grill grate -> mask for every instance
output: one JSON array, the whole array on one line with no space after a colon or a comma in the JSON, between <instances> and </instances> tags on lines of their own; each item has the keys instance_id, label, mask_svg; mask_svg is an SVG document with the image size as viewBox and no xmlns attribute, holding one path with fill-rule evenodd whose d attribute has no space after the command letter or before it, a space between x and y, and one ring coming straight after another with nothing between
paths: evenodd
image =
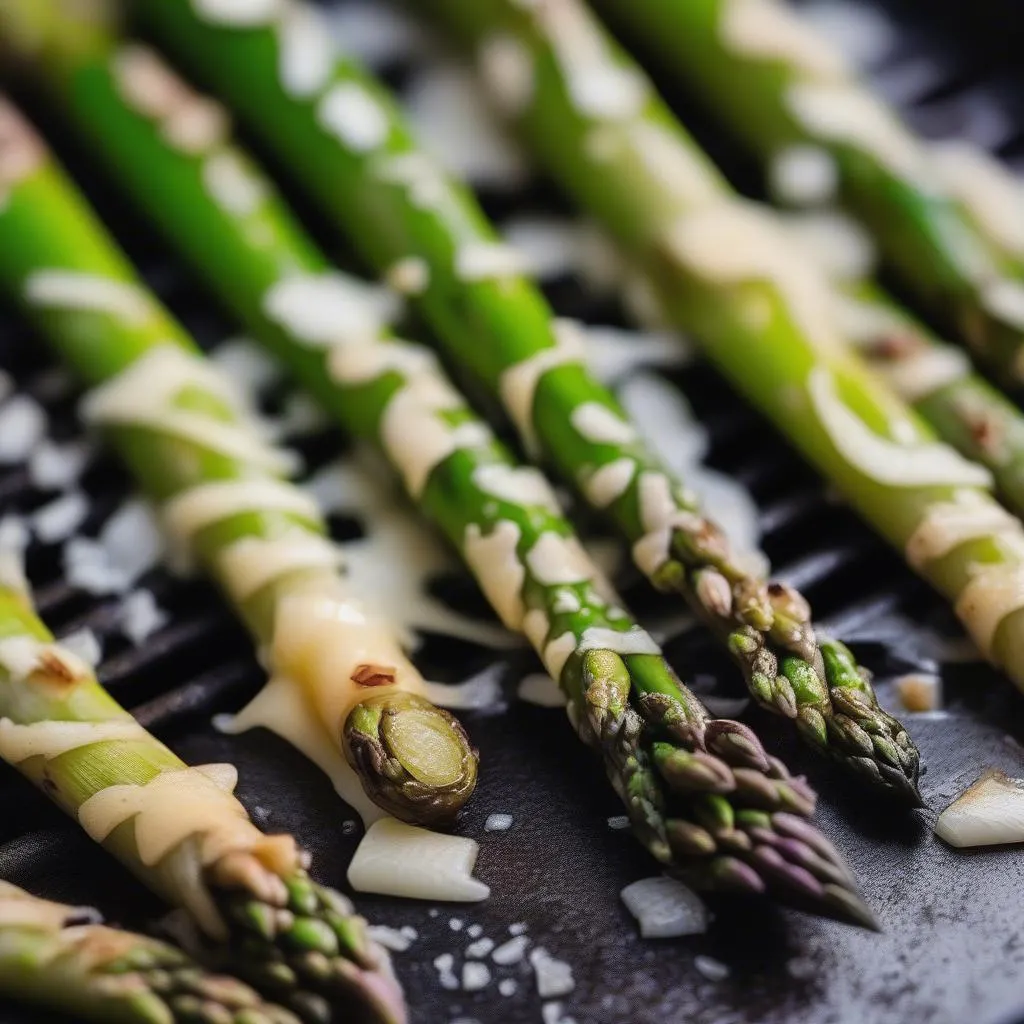
<instances>
[{"instance_id":1,"label":"grill grate","mask_svg":"<svg viewBox=\"0 0 1024 1024\"><path fill-rule=\"evenodd\" d=\"M606 830L605 818L619 813L558 714L511 702L507 713L464 716L485 757L480 789L462 827L483 842L480 871L495 892L489 903L465 908L432 908L372 897L359 900L368 917L389 925L412 924L420 937L398 961L416 1021L540 1021L542 1006L525 965L495 969L492 984L475 994L442 990L432 959L463 947L448 919L476 922L498 943L507 937L507 926L525 918L532 940L574 965L576 985L563 1008L577 1023L690 1019L698 1024L868 1022L959 1024L969 1013L983 1024L997 1024L1020 1005L1024 949L1006 895L1024 883L1021 865L1008 851L961 859L937 846L924 825L872 811L840 781L822 779L824 825L848 852L888 930L879 940L824 922L767 914L763 930L747 928L740 905L716 904L718 919L708 936L668 946L641 943L617 898L620 887L654 870L624 833ZM208 587L154 570L139 581L169 614L169 622L137 650L122 637L115 623L119 598L94 599L62 582L61 545L32 544L27 561L42 613L59 635L90 627L105 643L101 677L116 697L190 761L233 760L240 768L239 796L267 828L289 828L313 851L324 879L340 885L357 839L346 810L319 773L283 743L262 733L226 739L209 728L211 715L239 708L262 681L244 634ZM758 501L764 547L778 575L805 590L824 625L859 641L857 651L881 675L931 667L938 639L959 635L951 615L852 514L832 499L776 436L709 369L697 364L674 374L711 436L708 464L740 480ZM931 4L925 9L904 0L887 5L894 31L892 50L869 72L923 132L967 131L1011 157L1022 152L1024 95L1005 46L961 32L968 14L998 11L998 0L970 6ZM110 916L136 925L160 913L156 904L10 771L0 784L0 875L55 897L99 902ZM975 665L946 665L942 671L952 718L912 725L931 769L925 787L939 804L987 763L1021 770L1005 730L1024 740L1024 712L1007 684ZM156 291L206 347L232 332L199 287L102 183L86 156L45 114L28 104ZM0 364L24 391L46 404L54 438L77 437L73 395L37 340L8 318L0 322ZM733 671L698 631L689 628L666 645L670 659L700 688L720 679L720 692L739 693ZM82 531L93 536L131 492L124 474L107 456L95 458L81 481L90 505ZM464 643L429 637L418 657L427 675L453 680L486 664L486 654ZM545 288L559 314L605 323L621 320L621 310L565 278ZM34 488L24 465L0 467L0 514L28 515L55 495ZM531 184L520 194L485 193L486 206L499 222L521 212L565 212L546 188ZM336 455L343 441L330 430L299 445L312 470ZM732 979L713 985L692 968L697 953L719 957L732 967ZM460 575L441 589L464 612L481 603L471 583ZM661 600L634 586L626 594L640 615L664 616ZM718 157L742 173L742 164L698 121L688 120ZM483 820L494 811L512 813L515 824L507 833L484 834ZM2 1024L46 1020L0 1004ZM510 684L532 662L515 653L504 676ZM803 752L782 744L781 755L812 770ZM514 996L498 995L498 974L518 985ZM410 65L389 68L393 84L408 81ZM798 959L818 965L811 977L795 976ZM338 520L337 532L349 537L357 524Z\"/></svg>"}]
</instances>

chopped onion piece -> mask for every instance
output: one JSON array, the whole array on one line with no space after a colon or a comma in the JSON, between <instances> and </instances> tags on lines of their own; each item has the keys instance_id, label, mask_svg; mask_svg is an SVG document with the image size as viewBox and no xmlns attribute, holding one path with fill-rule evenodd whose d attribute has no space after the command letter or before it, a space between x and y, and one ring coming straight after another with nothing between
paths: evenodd
<instances>
[{"instance_id":1,"label":"chopped onion piece","mask_svg":"<svg viewBox=\"0 0 1024 1024\"><path fill-rule=\"evenodd\" d=\"M348 870L348 882L358 891L418 899L472 902L488 898L489 887L472 877L479 846L469 838L440 834L409 825L392 818L384 818L371 825L357 849Z\"/></svg>"},{"instance_id":2,"label":"chopped onion piece","mask_svg":"<svg viewBox=\"0 0 1024 1024\"><path fill-rule=\"evenodd\" d=\"M708 916L705 906L697 895L677 880L662 875L638 880L622 890L621 897L627 908L639 923L641 935L645 938L669 938L703 933L707 930Z\"/></svg>"},{"instance_id":3,"label":"chopped onion piece","mask_svg":"<svg viewBox=\"0 0 1024 1024\"><path fill-rule=\"evenodd\" d=\"M961 848L1024 842L1024 780L1011 778L998 770L990 770L941 813L934 826L937 835L952 846Z\"/></svg>"}]
</instances>

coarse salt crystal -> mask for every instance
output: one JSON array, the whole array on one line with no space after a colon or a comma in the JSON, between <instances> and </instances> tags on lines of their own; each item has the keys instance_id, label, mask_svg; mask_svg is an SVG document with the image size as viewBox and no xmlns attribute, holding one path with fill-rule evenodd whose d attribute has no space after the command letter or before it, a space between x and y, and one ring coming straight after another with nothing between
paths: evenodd
<instances>
[{"instance_id":1,"label":"coarse salt crystal","mask_svg":"<svg viewBox=\"0 0 1024 1024\"><path fill-rule=\"evenodd\" d=\"M495 813L489 815L484 824L484 829L489 832L496 831L503 831L509 829L513 822L513 815L502 813Z\"/></svg>"},{"instance_id":2,"label":"coarse salt crystal","mask_svg":"<svg viewBox=\"0 0 1024 1024\"><path fill-rule=\"evenodd\" d=\"M721 981L728 977L730 973L728 966L721 962L713 958L699 954L694 961L694 965L698 972L710 981Z\"/></svg>"},{"instance_id":3,"label":"coarse salt crystal","mask_svg":"<svg viewBox=\"0 0 1024 1024\"><path fill-rule=\"evenodd\" d=\"M16 394L0 405L0 464L14 464L27 460L32 452L43 439L47 428L47 419L43 408L30 396L23 394Z\"/></svg>"},{"instance_id":4,"label":"coarse salt crystal","mask_svg":"<svg viewBox=\"0 0 1024 1024\"><path fill-rule=\"evenodd\" d=\"M167 612L158 605L154 596L150 590L141 589L132 592L123 600L118 612L119 628L126 638L135 646L139 646L155 632L164 626L169 618Z\"/></svg>"},{"instance_id":5,"label":"coarse salt crystal","mask_svg":"<svg viewBox=\"0 0 1024 1024\"><path fill-rule=\"evenodd\" d=\"M529 939L522 935L518 935L499 946L492 952L491 959L495 963L504 967L521 961L529 944Z\"/></svg>"},{"instance_id":6,"label":"coarse salt crystal","mask_svg":"<svg viewBox=\"0 0 1024 1024\"><path fill-rule=\"evenodd\" d=\"M470 958L479 959L488 955L493 949L495 945L494 941L489 938L486 937L477 939L466 948L465 955Z\"/></svg>"},{"instance_id":7,"label":"coarse salt crystal","mask_svg":"<svg viewBox=\"0 0 1024 1024\"><path fill-rule=\"evenodd\" d=\"M32 516L32 524L34 532L38 539L46 545L66 540L82 523L88 514L88 503L85 495L78 491L70 491L36 510Z\"/></svg>"},{"instance_id":8,"label":"coarse salt crystal","mask_svg":"<svg viewBox=\"0 0 1024 1024\"><path fill-rule=\"evenodd\" d=\"M529 959L535 973L538 995L543 999L564 996L573 990L575 986L571 965L555 958L542 946L531 951Z\"/></svg>"},{"instance_id":9,"label":"coarse salt crystal","mask_svg":"<svg viewBox=\"0 0 1024 1024\"><path fill-rule=\"evenodd\" d=\"M462 976L462 988L466 991L477 991L483 989L489 982L491 978L490 970L487 965L479 962L468 962L463 965Z\"/></svg>"}]
</instances>

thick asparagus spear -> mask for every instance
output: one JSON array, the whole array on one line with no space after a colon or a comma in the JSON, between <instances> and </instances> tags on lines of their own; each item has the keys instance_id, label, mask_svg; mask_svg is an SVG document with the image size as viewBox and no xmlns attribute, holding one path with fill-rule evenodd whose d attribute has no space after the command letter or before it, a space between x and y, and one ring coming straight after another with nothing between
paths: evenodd
<instances>
[{"instance_id":1,"label":"thick asparagus spear","mask_svg":"<svg viewBox=\"0 0 1024 1024\"><path fill-rule=\"evenodd\" d=\"M1016 405L973 370L964 351L938 338L928 327L907 312L877 286L866 280L836 281L838 311L844 335L887 383L927 421L940 437L970 459L990 469L1001 499L1019 517L1024 515L1024 415Z\"/></svg>"},{"instance_id":2,"label":"thick asparagus spear","mask_svg":"<svg viewBox=\"0 0 1024 1024\"><path fill-rule=\"evenodd\" d=\"M777 425L882 535L903 552L909 563L951 600L984 654L1024 686L1024 529L988 496L989 472L936 441L928 426L846 352L837 330L830 285L767 212L731 196L724 183L657 96L650 82L614 43L583 5L571 0L522 7L509 0L439 0L430 7L477 49L492 86L509 108L508 80L495 59L496 44L514 58L530 85L510 112L558 182L618 238L650 276L674 322L692 331L723 374Z\"/></svg>"},{"instance_id":3,"label":"thick asparagus spear","mask_svg":"<svg viewBox=\"0 0 1024 1024\"><path fill-rule=\"evenodd\" d=\"M701 101L725 119L738 138L761 158L781 166L802 161L809 173L790 178L796 188L780 198L840 201L867 224L881 246L886 260L924 309L975 350L1007 382L1020 385L1024 378L1024 262L1006 258L976 230L957 198L945 188L929 150L857 76L840 55L781 0L595 0L613 24L653 49L671 71L686 77Z\"/></svg>"},{"instance_id":4,"label":"thick asparagus spear","mask_svg":"<svg viewBox=\"0 0 1024 1024\"><path fill-rule=\"evenodd\" d=\"M232 792L238 774L230 764L189 767L143 728L102 689L90 667L59 645L33 611L28 593L0 585L0 755L77 820L84 830L162 897L186 910L213 944L212 959L313 1024L351 1019L362 1012L371 1021L404 1022L402 999L385 954L366 935L364 923L341 894L314 883L307 873L309 858L289 835L266 836L258 830Z\"/></svg>"},{"instance_id":5,"label":"thick asparagus spear","mask_svg":"<svg viewBox=\"0 0 1024 1024\"><path fill-rule=\"evenodd\" d=\"M253 164L226 150L244 174L244 194L260 198L249 209L229 202L206 182L202 162L167 150L154 123L111 105L107 127L96 139L122 139L127 149L116 163L124 182L141 191L146 180L159 192L146 205L213 288L350 430L379 443L402 476L411 496L457 547L507 626L526 634L568 696L570 718L582 738L597 749L642 841L662 863L702 885L764 891L826 913L865 923L871 920L838 856L808 822L815 795L766 753L750 730L737 723L712 719L675 676L651 639L618 605L608 585L580 547L541 473L518 465L446 380L428 350L380 334L356 282L332 271ZM129 160L128 148L145 159Z\"/></svg>"},{"instance_id":6,"label":"thick asparagus spear","mask_svg":"<svg viewBox=\"0 0 1024 1024\"><path fill-rule=\"evenodd\" d=\"M229 385L141 284L100 224L16 113L2 106L4 156L18 171L0 215L0 282L39 324L46 336L87 383L99 385L84 404L89 419L105 428L146 493L158 503L174 546L203 564L221 585L267 655L270 669L302 693L333 744L346 750L364 790L378 805L406 820L427 823L450 821L476 786L477 756L457 719L421 696L423 681L385 624L370 617L348 593L339 571L339 558L314 501L279 475L288 468L285 454L266 445ZM209 131L210 108L201 108L189 131ZM375 757L351 757L353 744L371 743ZM365 733L370 720L379 725L375 735Z\"/></svg>"},{"instance_id":7,"label":"thick asparagus spear","mask_svg":"<svg viewBox=\"0 0 1024 1024\"><path fill-rule=\"evenodd\" d=\"M252 989L233 978L209 974L178 949L150 937L103 926L99 914L90 908L68 906L38 898L9 883L0 882L0 995L103 1024L298 1024L298 1018L288 1011L263 1002Z\"/></svg>"},{"instance_id":8,"label":"thick asparagus spear","mask_svg":"<svg viewBox=\"0 0 1024 1024\"><path fill-rule=\"evenodd\" d=\"M287 73L296 30L291 19L313 15L270 16L239 28L178 0L161 0L145 10L217 84L282 153L373 265L408 285L450 357L469 370L504 406L528 448L538 444L564 478L615 522L632 547L636 564L658 588L681 592L727 646L742 670L751 692L763 706L794 720L803 738L862 779L915 804L919 756L903 726L879 707L865 673L858 672L844 648L842 658L831 657L818 646L806 601L790 587L754 576L731 550L726 536L701 514L694 495L669 474L631 426L616 399L583 366L581 344L571 325L557 325L539 292L515 273L514 264L468 191L450 180L414 145L393 103L364 71L321 50L323 80L297 89ZM165 222L195 253L211 276L215 250L179 212L194 205L201 161L219 158L217 149L193 157L188 176L180 153L168 160L166 134L122 107L139 106L131 78L142 79L139 55L134 76L124 54L120 60L94 61L62 90L67 103ZM380 129L372 141L357 134L365 118ZM338 98L360 96L361 112L357 117ZM153 196L156 181L164 181L162 200ZM234 300L243 313L255 298Z\"/></svg>"}]
</instances>

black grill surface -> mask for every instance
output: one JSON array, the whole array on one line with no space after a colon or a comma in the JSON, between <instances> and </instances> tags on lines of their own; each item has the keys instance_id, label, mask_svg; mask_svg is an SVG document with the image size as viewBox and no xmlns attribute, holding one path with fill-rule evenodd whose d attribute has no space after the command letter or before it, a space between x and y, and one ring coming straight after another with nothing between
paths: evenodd
<instances>
[{"instance_id":1,"label":"black grill surface","mask_svg":"<svg viewBox=\"0 0 1024 1024\"><path fill-rule=\"evenodd\" d=\"M820 785L822 826L847 854L885 928L881 936L745 903L715 900L713 925L705 936L668 942L642 941L618 896L622 887L656 870L628 833L607 825L621 810L561 713L517 702L514 682L533 665L524 653L505 658L506 708L463 715L483 758L480 785L459 829L482 843L477 875L492 886L492 898L482 904L437 906L372 896L358 896L359 908L375 923L416 928L418 938L395 958L416 1023L431 1024L518 1022L750 1024L1003 1024L1024 1019L1024 945L1021 903L1024 863L1018 849L953 853L931 834L933 815L989 765L1021 774L1024 704L1008 682L975 662L942 665L948 718L908 716L928 767L923 787L932 809L916 817L872 807L752 712L771 748ZM105 641L102 681L148 726L191 763L231 760L240 770L239 796L264 828L291 831L314 853L318 877L340 887L360 834L323 775L287 744L262 730L230 739L212 729L211 716L241 707L263 680L243 632L209 587L153 571L143 580L172 618L138 651L114 627L117 599L94 599L62 581L60 546L32 544L27 563L43 615L60 636L87 625ZM711 465L744 481L760 505L765 547L778 574L804 588L822 623L850 641L882 681L904 672L931 669L940 643L961 634L947 609L805 469L779 439L706 367L694 365L674 375L712 434ZM1001 5L922 5L906 1L889 5L898 32L893 50L870 70L924 132L977 134L1012 158L1021 152L1023 92L1005 40L979 31ZM15 774L0 772L0 876L51 897L99 904L112 920L141 927L164 912L157 902ZM205 346L232 332L202 291L100 179L88 158L40 109L31 108L154 287ZM492 969L491 983L477 993L443 988L435 959L452 953L457 975L472 938L486 936L501 944L520 923L532 943L573 966L575 989L545 1011L527 962ZM9 316L0 320L0 365L48 407L54 436L75 437L74 401L39 342ZM688 631L670 641L667 651L680 672L720 695L738 696L736 675L697 631ZM131 489L119 466L103 456L93 461L82 483L92 504L82 531L93 535ZM429 636L418 659L427 676L455 681L486 665L491 654L467 644ZM558 313L606 323L621 320L620 309L597 303L572 279L547 288ZM0 511L26 514L54 496L32 489L24 466L0 467ZM498 220L523 211L561 211L548 189L532 185L519 195L484 195ZM345 440L329 431L299 444L311 468L337 455ZM458 576L441 587L454 605L469 610L481 603L469 579ZM658 601L627 582L627 595L641 615L665 613ZM50 1020L41 1014L0 1004L2 1024ZM711 981L695 964L701 955L728 965L729 977ZM508 831L486 833L483 822L495 811L513 815ZM704 138L727 163L732 155L709 134ZM410 68L391 67L392 81L401 86ZM517 982L512 995L498 990L502 978Z\"/></svg>"}]
</instances>

